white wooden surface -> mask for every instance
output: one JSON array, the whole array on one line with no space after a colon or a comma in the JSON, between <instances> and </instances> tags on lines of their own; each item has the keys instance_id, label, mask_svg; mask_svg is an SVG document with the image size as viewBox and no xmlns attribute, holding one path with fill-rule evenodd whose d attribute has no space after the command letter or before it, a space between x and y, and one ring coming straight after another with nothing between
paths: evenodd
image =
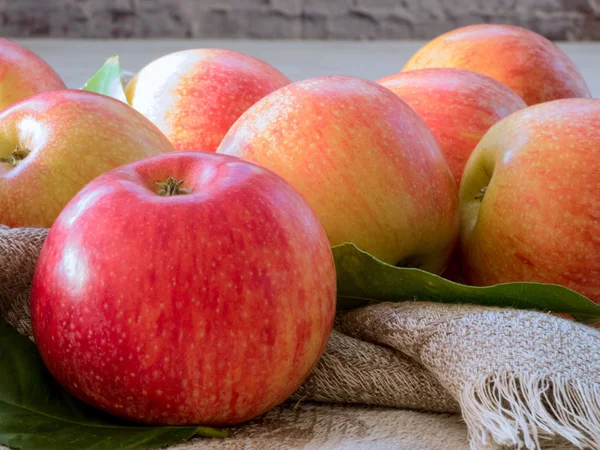
<instances>
[{"instance_id":1,"label":"white wooden surface","mask_svg":"<svg viewBox=\"0 0 600 450\"><path fill-rule=\"evenodd\" d=\"M69 87L80 87L102 64L110 56L119 55L123 67L135 72L154 59L169 53L185 49L207 47L225 48L240 51L262 59L278 68L294 81L315 76L330 75L352 75L374 80L400 71L406 61L423 43L419 41L374 41L358 42L336 41L278 41L214 40L76 40L35 39L17 41L36 52L51 64L63 78ZM600 99L600 42L594 43L562 43L558 44L571 58L582 72L594 96Z\"/></svg>"}]
</instances>

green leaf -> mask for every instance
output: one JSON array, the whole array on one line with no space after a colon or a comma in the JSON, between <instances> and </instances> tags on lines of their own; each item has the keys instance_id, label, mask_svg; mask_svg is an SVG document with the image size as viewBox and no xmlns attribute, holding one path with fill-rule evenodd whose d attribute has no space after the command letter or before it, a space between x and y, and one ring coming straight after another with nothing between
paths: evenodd
<instances>
[{"instance_id":1,"label":"green leaf","mask_svg":"<svg viewBox=\"0 0 600 450\"><path fill-rule=\"evenodd\" d=\"M489 306L511 307L523 309L533 309L563 313L569 313L588 322L600 321L600 306L583 296L567 288L556 285L524 282L503 284L487 287L476 287L459 284L419 269L395 267L381 261L350 243L346 243L333 248L338 280L338 309L352 309L379 302L419 300L446 303L468 303Z\"/></svg>"},{"instance_id":2,"label":"green leaf","mask_svg":"<svg viewBox=\"0 0 600 450\"><path fill-rule=\"evenodd\" d=\"M204 427L148 427L130 424L96 410L72 397L54 380L45 367L33 342L18 333L4 320L0 318L0 443L16 449L55 450L84 450L88 449L101 450L156 448L181 443L195 436L224 437L228 435L227 431Z\"/></svg>"},{"instance_id":3,"label":"green leaf","mask_svg":"<svg viewBox=\"0 0 600 450\"><path fill-rule=\"evenodd\" d=\"M119 59L119 56L112 56L103 65L86 83L82 89L88 91L97 93L112 97L122 101L128 103L124 90Z\"/></svg>"}]
</instances>

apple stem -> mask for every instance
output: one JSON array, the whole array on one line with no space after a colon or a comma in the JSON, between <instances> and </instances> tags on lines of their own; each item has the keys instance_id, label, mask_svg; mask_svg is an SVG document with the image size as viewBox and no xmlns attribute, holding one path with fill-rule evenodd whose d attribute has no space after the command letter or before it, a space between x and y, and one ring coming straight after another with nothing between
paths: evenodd
<instances>
[{"instance_id":1,"label":"apple stem","mask_svg":"<svg viewBox=\"0 0 600 450\"><path fill-rule=\"evenodd\" d=\"M159 185L161 188L157 195L164 196L169 196L189 194L190 191L181 187L185 180L179 180L179 181L172 177L169 177L166 182L156 181L155 184Z\"/></svg>"},{"instance_id":2,"label":"apple stem","mask_svg":"<svg viewBox=\"0 0 600 450\"><path fill-rule=\"evenodd\" d=\"M479 194L474 198L477 200L483 201L483 199L487 190L487 187L482 187L484 188L480 189L480 194Z\"/></svg>"},{"instance_id":3,"label":"apple stem","mask_svg":"<svg viewBox=\"0 0 600 450\"><path fill-rule=\"evenodd\" d=\"M30 154L30 151L26 149L20 149L18 145L11 153L10 157L6 158L0 158L0 163L5 163L9 164L14 167L16 166Z\"/></svg>"}]
</instances>

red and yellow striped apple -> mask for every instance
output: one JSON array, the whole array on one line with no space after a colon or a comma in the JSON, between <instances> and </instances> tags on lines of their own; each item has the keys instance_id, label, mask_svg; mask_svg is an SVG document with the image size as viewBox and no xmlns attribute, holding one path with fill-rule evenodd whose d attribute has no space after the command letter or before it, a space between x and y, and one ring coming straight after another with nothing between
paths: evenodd
<instances>
[{"instance_id":1,"label":"red and yellow striped apple","mask_svg":"<svg viewBox=\"0 0 600 450\"><path fill-rule=\"evenodd\" d=\"M185 150L214 152L231 126L243 112L266 95L291 82L288 78L275 68L260 60L237 52L219 49L196 49L183 51L167 55L152 62L135 75L126 86L125 91L129 103L153 122L166 134L177 150Z\"/></svg>"},{"instance_id":2,"label":"red and yellow striped apple","mask_svg":"<svg viewBox=\"0 0 600 450\"><path fill-rule=\"evenodd\" d=\"M493 126L475 149L466 167L461 185L460 194L462 222L461 241L463 253L463 270L469 281L477 285L486 285L516 281L527 281L560 284L579 292L600 304L600 188L598 177L600 170L600 99L566 99L541 104L516 112Z\"/></svg>"},{"instance_id":3,"label":"red and yellow striped apple","mask_svg":"<svg viewBox=\"0 0 600 450\"><path fill-rule=\"evenodd\" d=\"M582 76L573 63L563 52L550 41L537 33L519 27L495 24L484 24L463 27L444 34L429 42L413 55L404 67L402 71L430 68L460 68L482 73L503 83L510 87L530 105L563 98L590 97L590 92Z\"/></svg>"},{"instance_id":4,"label":"red and yellow striped apple","mask_svg":"<svg viewBox=\"0 0 600 450\"><path fill-rule=\"evenodd\" d=\"M298 388L319 359L334 324L336 279L332 253L325 232L310 207L290 185L270 171L237 158L198 152L178 152L145 159L116 169L95 179L70 202L52 227L40 256L32 287L32 321L34 335L41 354L51 373L74 395L107 412L136 421L153 424L199 424L228 425L248 420L281 403Z\"/></svg>"},{"instance_id":5,"label":"red and yellow striped apple","mask_svg":"<svg viewBox=\"0 0 600 450\"><path fill-rule=\"evenodd\" d=\"M41 58L33 52L12 41L0 38L0 110L5 108L21 100L42 92L55 90L66 89L65 85L57 73Z\"/></svg>"},{"instance_id":6,"label":"red and yellow striped apple","mask_svg":"<svg viewBox=\"0 0 600 450\"><path fill-rule=\"evenodd\" d=\"M174 150L167 138L149 121L126 104L112 98L83 91L63 90L41 93L13 105L0 113L0 223L13 227L49 227L66 204L90 181L99 175L118 166L146 157Z\"/></svg>"},{"instance_id":7,"label":"red and yellow striped apple","mask_svg":"<svg viewBox=\"0 0 600 450\"><path fill-rule=\"evenodd\" d=\"M422 119L404 102L392 92L375 83L357 78L332 76L305 80L285 87L264 98L242 115L223 140L217 152L238 156L270 168L292 184L305 198L315 211L325 229L332 245L350 242L388 263L418 267L439 273L446 265L458 235L458 205L456 184L436 140Z\"/></svg>"},{"instance_id":8,"label":"red and yellow striped apple","mask_svg":"<svg viewBox=\"0 0 600 450\"><path fill-rule=\"evenodd\" d=\"M465 165L472 151L488 129L495 123L509 114L527 106L517 94L505 85L484 75L467 70L438 68L402 72L382 79L377 82L392 91L408 104L422 117L437 139L458 185Z\"/></svg>"}]
</instances>

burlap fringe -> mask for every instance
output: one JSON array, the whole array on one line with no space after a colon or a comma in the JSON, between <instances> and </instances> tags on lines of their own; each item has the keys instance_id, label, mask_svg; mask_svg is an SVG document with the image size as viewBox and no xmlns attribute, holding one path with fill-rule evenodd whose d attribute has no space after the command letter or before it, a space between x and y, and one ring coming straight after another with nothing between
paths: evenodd
<instances>
[{"instance_id":1,"label":"burlap fringe","mask_svg":"<svg viewBox=\"0 0 600 450\"><path fill-rule=\"evenodd\" d=\"M600 449L600 384L586 384L576 380L568 380L559 375L553 376L528 373L505 372L482 377L475 381L467 383L464 387L461 400L462 414L470 433L471 450L496 448L498 444L511 448L539 449L550 443L565 441L580 449Z\"/></svg>"}]
</instances>

